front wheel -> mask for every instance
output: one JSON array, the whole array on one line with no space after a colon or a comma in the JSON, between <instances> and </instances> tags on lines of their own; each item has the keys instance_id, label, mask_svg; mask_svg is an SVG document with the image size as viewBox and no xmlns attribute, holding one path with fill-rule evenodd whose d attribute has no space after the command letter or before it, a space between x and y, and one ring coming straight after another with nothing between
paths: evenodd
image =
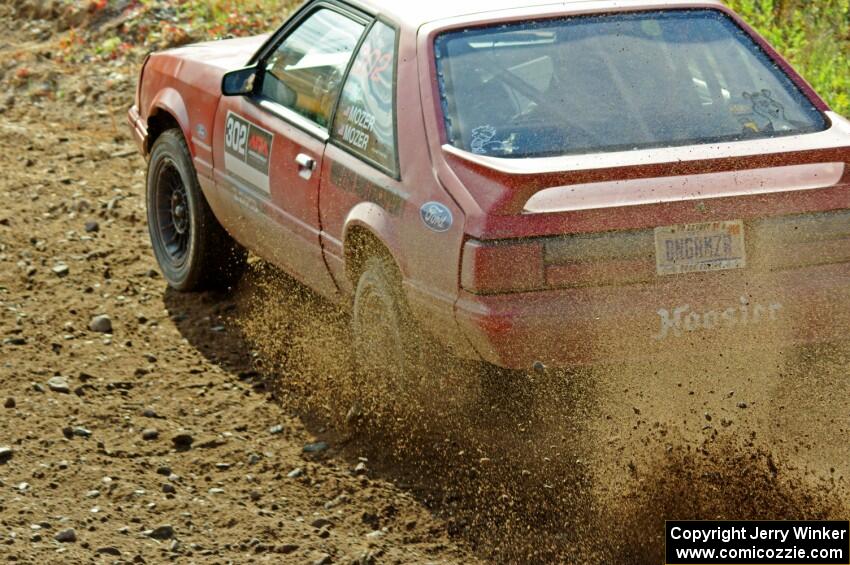
<instances>
[{"instance_id":1,"label":"front wheel","mask_svg":"<svg viewBox=\"0 0 850 565\"><path fill-rule=\"evenodd\" d=\"M149 164L147 182L147 210L149 230L154 253L164 277L170 286L179 291L191 291L227 288L238 282L246 267L247 253L222 227L213 214L202 193L185 139L179 129L172 129L163 133L154 144Z\"/></svg>"}]
</instances>

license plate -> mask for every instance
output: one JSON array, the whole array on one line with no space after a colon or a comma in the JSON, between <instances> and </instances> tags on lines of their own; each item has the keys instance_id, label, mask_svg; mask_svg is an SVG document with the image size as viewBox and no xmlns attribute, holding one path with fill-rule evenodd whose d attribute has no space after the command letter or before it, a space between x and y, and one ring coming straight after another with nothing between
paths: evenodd
<instances>
[{"instance_id":1,"label":"license plate","mask_svg":"<svg viewBox=\"0 0 850 565\"><path fill-rule=\"evenodd\" d=\"M659 276L663 276L699 272L721 271L746 268L746 260L744 226L743 221L733 221L715 222L664 227L656 228L655 233L657 272Z\"/></svg>"}]
</instances>

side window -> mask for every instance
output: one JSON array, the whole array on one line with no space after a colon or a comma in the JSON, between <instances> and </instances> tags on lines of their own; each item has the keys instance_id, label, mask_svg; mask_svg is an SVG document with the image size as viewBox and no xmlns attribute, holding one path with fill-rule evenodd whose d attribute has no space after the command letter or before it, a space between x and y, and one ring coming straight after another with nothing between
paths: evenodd
<instances>
[{"instance_id":1,"label":"side window","mask_svg":"<svg viewBox=\"0 0 850 565\"><path fill-rule=\"evenodd\" d=\"M359 40L364 30L364 26L335 11L328 9L320 9L307 18L288 36L264 64L265 69L261 91L263 96L292 110L321 126L327 128L331 112L337 100L343 76Z\"/></svg>"},{"instance_id":2,"label":"side window","mask_svg":"<svg viewBox=\"0 0 850 565\"><path fill-rule=\"evenodd\" d=\"M376 22L363 44L355 60L341 95L339 107L335 119L332 135L339 144L375 163L393 174L397 173L397 161L395 139L394 86L395 80L396 36L394 29L380 22Z\"/></svg>"}]
</instances>

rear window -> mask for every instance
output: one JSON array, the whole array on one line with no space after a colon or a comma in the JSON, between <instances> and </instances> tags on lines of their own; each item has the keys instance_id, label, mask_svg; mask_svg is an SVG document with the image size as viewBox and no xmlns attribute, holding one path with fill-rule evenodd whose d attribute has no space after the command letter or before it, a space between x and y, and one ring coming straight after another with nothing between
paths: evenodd
<instances>
[{"instance_id":1,"label":"rear window","mask_svg":"<svg viewBox=\"0 0 850 565\"><path fill-rule=\"evenodd\" d=\"M542 20L446 33L438 37L436 44L439 85L449 140L454 146L477 154L509 158L538 157L766 138L825 130L825 118L772 60L732 19L717 10L669 10Z\"/></svg>"}]
</instances>

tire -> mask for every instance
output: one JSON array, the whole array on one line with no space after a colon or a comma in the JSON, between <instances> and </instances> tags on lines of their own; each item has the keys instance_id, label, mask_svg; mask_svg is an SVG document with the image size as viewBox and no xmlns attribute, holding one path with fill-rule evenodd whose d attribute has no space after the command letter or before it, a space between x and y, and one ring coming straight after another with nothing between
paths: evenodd
<instances>
[{"instance_id":1,"label":"tire","mask_svg":"<svg viewBox=\"0 0 850 565\"><path fill-rule=\"evenodd\" d=\"M464 387L479 382L484 406L509 413L515 418L525 417L530 408L532 396L528 372L500 368L481 361L462 360L422 329L413 317L403 294L400 274L392 259L378 254L366 260L356 289L352 314L353 353L355 384L355 403L348 416L380 416L386 412L391 421L396 417L414 414L428 398L438 398L448 385L463 397Z\"/></svg>"},{"instance_id":2,"label":"tire","mask_svg":"<svg viewBox=\"0 0 850 565\"><path fill-rule=\"evenodd\" d=\"M402 291L400 274L391 259L380 256L373 256L366 261L356 289L352 317L354 370L357 381L359 401L366 409L381 411L417 390L424 374L425 367L423 342L427 342L410 312Z\"/></svg>"},{"instance_id":3,"label":"tire","mask_svg":"<svg viewBox=\"0 0 850 565\"><path fill-rule=\"evenodd\" d=\"M175 128L164 132L156 141L152 149L147 178L147 216L153 251L165 280L174 289L183 292L232 288L245 272L248 252L227 233L214 216L201 190L188 147L181 131Z\"/></svg>"}]
</instances>

